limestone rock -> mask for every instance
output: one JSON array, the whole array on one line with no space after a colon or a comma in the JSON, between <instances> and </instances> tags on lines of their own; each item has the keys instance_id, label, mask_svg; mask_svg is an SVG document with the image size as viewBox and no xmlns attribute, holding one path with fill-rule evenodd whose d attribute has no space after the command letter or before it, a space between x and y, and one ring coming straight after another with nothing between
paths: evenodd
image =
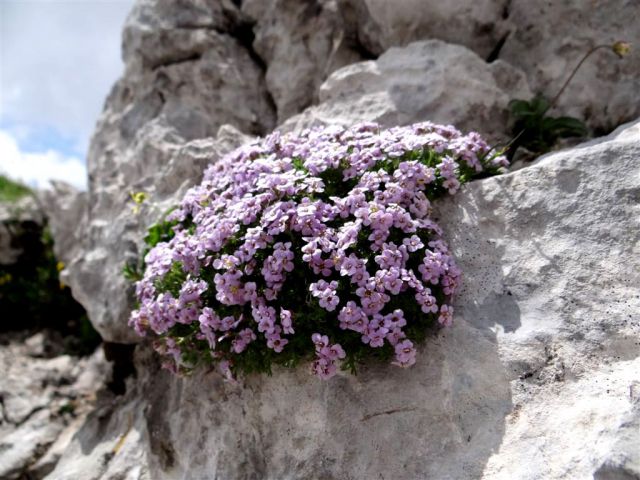
<instances>
[{"instance_id":1,"label":"limestone rock","mask_svg":"<svg viewBox=\"0 0 640 480\"><path fill-rule=\"evenodd\" d=\"M198 52L197 42L189 42L190 32L195 37L203 39L202 33L207 30L223 33L233 32L243 22L241 13L235 4L229 0L214 1L198 0L140 0L135 3L124 31L123 51L125 62L129 64L136 64L141 68L156 66L163 63L179 61Z\"/></svg>"},{"instance_id":2,"label":"limestone rock","mask_svg":"<svg viewBox=\"0 0 640 480\"><path fill-rule=\"evenodd\" d=\"M0 445L0 477L7 479L18 479L32 462L54 441L62 429L62 425L56 422L52 422L48 411L40 410L22 424L15 430L3 436Z\"/></svg>"},{"instance_id":3,"label":"limestone rock","mask_svg":"<svg viewBox=\"0 0 640 480\"><path fill-rule=\"evenodd\" d=\"M22 333L4 333L0 338L0 369L3 373L0 379L0 478L11 480L21 478L41 478L51 471L73 435L84 421L86 415L94 403L96 391L103 386L109 374L109 367L101 350L86 358L78 358L62 355L50 358L39 358L46 353L46 349L33 350L36 343L47 343L40 333L25 340Z\"/></svg>"},{"instance_id":4,"label":"limestone rock","mask_svg":"<svg viewBox=\"0 0 640 480\"><path fill-rule=\"evenodd\" d=\"M395 478L510 479L637 478L640 474L640 454L638 450L640 339L638 283L640 268L638 214L640 178L632 174L640 149L640 122L622 127L609 137L547 156L531 166L506 175L473 182L456 195L437 204L440 223L464 273L463 288L456 300L456 323L422 345L416 365L404 371L388 365L368 365L355 377L343 374L326 383L313 378L305 368L275 371L273 376L252 376L237 385L224 383L215 374L204 372L184 380L159 371L156 359L148 346L137 347L137 379L129 381L127 394L115 404L93 412L48 479L75 479L80 471L91 472L94 479L137 478Z\"/></svg>"},{"instance_id":5,"label":"limestone rock","mask_svg":"<svg viewBox=\"0 0 640 480\"><path fill-rule=\"evenodd\" d=\"M454 197L438 203L440 223L464 273L463 289L456 301L456 322L422 345L417 365L407 370L374 364L364 367L356 378L344 373L326 383L311 377L306 368L275 371L273 377L253 376L233 385L206 371L182 380L161 370L148 342L136 347L136 377L127 379L127 393L117 397L105 392L75 436L63 424L35 450L18 450L4 438L31 438L26 425L46 414L52 390L39 391L10 373L0 385L0 475L17 476L24 468L24 458L38 476L54 467L50 479L314 478L573 479L640 478L640 365L639 228L640 178L634 174L640 151L640 123L634 123L605 138L550 155L511 174L472 183ZM571 1L558 6L536 1L435 2L364 0L316 1L140 0L129 18L124 35L125 73L108 98L88 155L90 179L83 222L63 276L104 338L115 343L139 341L126 324L131 306L131 287L122 276L123 264L137 260L145 230L201 178L204 167L253 135L271 130L277 117L286 131L330 123L379 122L386 126L429 120L500 137L507 131L507 105L510 99L531 97L528 83L551 96L583 49L606 40L607 31L639 44L634 3ZM640 113L633 96L638 89L638 57L609 61L601 51L566 93L558 110L587 118L602 129ZM90 392L97 374L81 375L56 360L79 390ZM149 197L135 212L129 193L142 191ZM63 199L56 206L62 213L74 210ZM40 398L21 400L19 390ZM298 116L287 117L317 101ZM15 434L18 422L27 430ZM484 62L490 55L504 60ZM69 231L61 219L59 232Z\"/></svg>"},{"instance_id":6,"label":"limestone rock","mask_svg":"<svg viewBox=\"0 0 640 480\"><path fill-rule=\"evenodd\" d=\"M125 25L123 36L123 55L126 67L125 73L109 96L91 148L89 160L96 164L96 155L108 139L108 134L118 132L123 143L128 144L143 126L155 119L171 128L185 140L214 136L220 126L229 122L244 131L252 133L263 133L273 128L274 116L264 84L262 67L252 59L250 47L240 33L244 23L241 13L230 0L212 2L195 0L177 2L170 0L143 0L135 5Z\"/></svg>"},{"instance_id":7,"label":"limestone rock","mask_svg":"<svg viewBox=\"0 0 640 480\"><path fill-rule=\"evenodd\" d=\"M490 54L505 33L505 28L502 21L506 6L504 1L490 0L471 1L465 0L456 0L444 2L429 0L398 0L391 2L383 0L340 0L339 4L350 28L354 29L359 40L367 50L379 55L393 46L403 46L418 40L437 39L466 46L485 58Z\"/></svg>"},{"instance_id":8,"label":"limestone rock","mask_svg":"<svg viewBox=\"0 0 640 480\"><path fill-rule=\"evenodd\" d=\"M65 263L78 255L78 249L82 243L82 230L86 221L87 199L87 194L64 182L58 181L51 181L52 189L39 192L42 198L41 203L47 218L49 228L54 239L54 251L56 258Z\"/></svg>"},{"instance_id":9,"label":"limestone rock","mask_svg":"<svg viewBox=\"0 0 640 480\"><path fill-rule=\"evenodd\" d=\"M341 15L335 0L316 0L302 3L298 0L249 0L242 3L242 10L255 22L253 29L255 36L253 47L266 64L266 85L277 107L278 121L281 122L312 104L316 100L318 87L334 69L362 60L361 56L349 43Z\"/></svg>"},{"instance_id":10,"label":"limestone rock","mask_svg":"<svg viewBox=\"0 0 640 480\"><path fill-rule=\"evenodd\" d=\"M126 398L120 397L107 397L98 402L97 408L90 414L82 428L73 437L53 470L45 479L52 480L74 480L80 478L88 480L114 480L118 479L137 480L154 480L158 478L149 474L149 454L147 447L150 436L143 414L144 408L140 400L135 400L128 394ZM130 387L129 394L133 391Z\"/></svg>"},{"instance_id":11,"label":"limestone rock","mask_svg":"<svg viewBox=\"0 0 640 480\"><path fill-rule=\"evenodd\" d=\"M515 96L529 97L530 93L523 73L501 61L488 64L467 48L434 40L417 42L401 48L391 48L375 61L367 61L353 64L335 71L320 88L319 104L288 120L281 128L288 130L335 123L347 125L363 121L376 121L385 126L403 125L426 120L442 123L452 123L462 130L475 130L488 134L505 133L507 129L509 100Z\"/></svg>"},{"instance_id":12,"label":"limestone rock","mask_svg":"<svg viewBox=\"0 0 640 480\"><path fill-rule=\"evenodd\" d=\"M49 442L50 446L46 450L44 454L39 458L33 464L29 466L29 471L33 478L43 478L53 470L70 443L72 438L84 423L86 417L79 417L74 419L65 427L61 429L59 424L53 424L57 427L55 439ZM32 463L34 459L30 459Z\"/></svg>"},{"instance_id":13,"label":"limestone rock","mask_svg":"<svg viewBox=\"0 0 640 480\"><path fill-rule=\"evenodd\" d=\"M584 120L599 131L610 131L622 123L630 121L640 116L640 102L636 99L640 87L640 30L636 19L640 13L640 3L633 1L620 2L613 0L573 0L565 2L549 2L542 0L512 0L508 10L508 22L510 34L500 53L500 57L525 71L533 90L552 98L581 58L590 48L601 44L610 45L619 40L629 41L632 45L630 56L619 60L611 51L601 50L587 60L560 99L557 111L565 115L572 115Z\"/></svg>"},{"instance_id":14,"label":"limestone rock","mask_svg":"<svg viewBox=\"0 0 640 480\"><path fill-rule=\"evenodd\" d=\"M533 90L550 98L554 96L584 53L596 45L622 40L630 42L634 47L629 57L619 61L611 52L601 51L585 63L571 85L564 93L558 105L557 114L575 116L585 121L598 132L608 132L622 123L630 121L640 115L640 103L635 98L640 86L640 49L640 33L636 19L640 13L640 5L635 1L618 2L614 0L574 0L562 2L550 2L543 0L496 0L435 2L430 0L339 0L347 33L352 31L364 48L377 55L395 46L403 46L418 40L437 39L466 46L483 58L491 61L499 57L525 72Z\"/></svg>"},{"instance_id":15,"label":"limestone rock","mask_svg":"<svg viewBox=\"0 0 640 480\"><path fill-rule=\"evenodd\" d=\"M640 365L638 271L640 177L633 175L634 160L640 152L640 121L620 128L609 136L543 157L531 167L470 185L459 198L449 199L440 210L446 232L465 275L464 289L458 300L458 313L478 329L488 328L496 332L500 358L510 382L512 408L505 420L505 432L499 449L491 455L484 470L484 478L637 478L640 474L639 430L640 400L636 392ZM546 462L530 461L542 453Z\"/></svg>"}]
</instances>

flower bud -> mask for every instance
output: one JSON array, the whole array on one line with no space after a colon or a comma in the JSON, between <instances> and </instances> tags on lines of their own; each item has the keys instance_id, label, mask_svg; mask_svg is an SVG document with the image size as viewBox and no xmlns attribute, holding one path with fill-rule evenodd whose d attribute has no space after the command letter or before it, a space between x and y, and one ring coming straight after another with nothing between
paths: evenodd
<instances>
[{"instance_id":1,"label":"flower bud","mask_svg":"<svg viewBox=\"0 0 640 480\"><path fill-rule=\"evenodd\" d=\"M620 41L616 41L612 46L612 49L615 54L620 58L622 58L629 54L631 49L631 44L627 42Z\"/></svg>"}]
</instances>

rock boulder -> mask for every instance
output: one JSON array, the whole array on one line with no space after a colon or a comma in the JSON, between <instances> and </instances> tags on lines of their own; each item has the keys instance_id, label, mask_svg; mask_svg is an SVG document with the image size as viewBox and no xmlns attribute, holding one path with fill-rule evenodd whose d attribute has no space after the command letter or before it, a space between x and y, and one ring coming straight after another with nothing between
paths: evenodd
<instances>
[{"instance_id":1,"label":"rock boulder","mask_svg":"<svg viewBox=\"0 0 640 480\"><path fill-rule=\"evenodd\" d=\"M403 125L426 120L438 123L452 123L462 130L475 130L494 136L506 135L508 128L508 101L515 97L528 97L530 93L524 74L520 71L501 61L488 64L467 48L434 40L413 43L405 47L391 48L376 60L355 63L335 71L320 87L319 104L288 120L282 128L286 130L307 128L313 126L332 124L350 125L363 121L375 121L385 126Z\"/></svg>"},{"instance_id":2,"label":"rock boulder","mask_svg":"<svg viewBox=\"0 0 640 480\"><path fill-rule=\"evenodd\" d=\"M445 234L464 272L463 288L456 300L456 323L422 345L416 366L402 371L392 366L368 365L356 377L344 374L325 383L314 378L303 368L275 371L273 376L252 376L235 385L223 382L215 373L202 372L184 380L158 370L157 360L147 347L137 349L138 378L129 380L127 394L111 407L95 412L76 436L49 479L72 479L87 471L94 479L281 478L388 478L514 479L635 478L639 476L640 369L638 271L640 177L631 174L640 151L640 122L622 127L606 138L546 156L527 169L467 184L459 194L436 205Z\"/></svg>"}]
</instances>

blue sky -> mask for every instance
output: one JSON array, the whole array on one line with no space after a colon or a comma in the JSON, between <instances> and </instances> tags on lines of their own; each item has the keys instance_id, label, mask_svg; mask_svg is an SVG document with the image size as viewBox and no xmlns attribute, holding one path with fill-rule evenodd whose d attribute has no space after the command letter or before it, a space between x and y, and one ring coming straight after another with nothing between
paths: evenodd
<instances>
[{"instance_id":1,"label":"blue sky","mask_svg":"<svg viewBox=\"0 0 640 480\"><path fill-rule=\"evenodd\" d=\"M110 88L123 71L120 52L122 27L134 0L0 0L0 172L39 188L46 188L50 179L61 179L81 188L86 188L86 155L89 139Z\"/></svg>"}]
</instances>

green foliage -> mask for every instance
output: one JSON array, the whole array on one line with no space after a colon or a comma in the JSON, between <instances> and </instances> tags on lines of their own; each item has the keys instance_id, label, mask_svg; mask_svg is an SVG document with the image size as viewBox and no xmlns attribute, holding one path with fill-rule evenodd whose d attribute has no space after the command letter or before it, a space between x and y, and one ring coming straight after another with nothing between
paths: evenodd
<instances>
[{"instance_id":1,"label":"green foliage","mask_svg":"<svg viewBox=\"0 0 640 480\"><path fill-rule=\"evenodd\" d=\"M166 217L176 208L173 208L163 213L162 220L150 227L147 234L144 238L144 241L148 248L145 253L159 243L169 241L175 234L173 227L177 225L178 221L165 221Z\"/></svg>"},{"instance_id":2,"label":"green foliage","mask_svg":"<svg viewBox=\"0 0 640 480\"><path fill-rule=\"evenodd\" d=\"M577 137L584 137L589 133L585 124L576 118L566 116L558 117L552 117L546 114L550 108L550 103L543 97L539 95L529 101L523 100L514 100L510 102L511 114L514 120L512 131L514 138L510 150L511 158L519 146L537 154L547 153L560 138Z\"/></svg>"},{"instance_id":3,"label":"green foliage","mask_svg":"<svg viewBox=\"0 0 640 480\"><path fill-rule=\"evenodd\" d=\"M14 181L5 176L0 174L0 202L7 202L12 203L27 195L33 194L29 188L22 184Z\"/></svg>"},{"instance_id":4,"label":"green foliage","mask_svg":"<svg viewBox=\"0 0 640 480\"><path fill-rule=\"evenodd\" d=\"M150 249L159 243L169 241L175 234L173 227L177 225L178 221L165 221L166 217L176 208L174 207L165 212L158 223L152 225L148 230L147 234L144 238L145 248L137 261L130 261L123 266L123 274L124 278L131 282L135 282L141 279L144 266L144 258ZM136 195L142 195L141 193Z\"/></svg>"},{"instance_id":5,"label":"green foliage","mask_svg":"<svg viewBox=\"0 0 640 480\"><path fill-rule=\"evenodd\" d=\"M141 261L137 262L130 262L124 265L122 272L125 279L131 282L136 282L142 278L141 265Z\"/></svg>"},{"instance_id":6,"label":"green foliage","mask_svg":"<svg viewBox=\"0 0 640 480\"><path fill-rule=\"evenodd\" d=\"M63 415L68 414L73 415L75 411L76 407L74 403L70 402L67 402L59 407L58 412L59 415Z\"/></svg>"}]
</instances>

